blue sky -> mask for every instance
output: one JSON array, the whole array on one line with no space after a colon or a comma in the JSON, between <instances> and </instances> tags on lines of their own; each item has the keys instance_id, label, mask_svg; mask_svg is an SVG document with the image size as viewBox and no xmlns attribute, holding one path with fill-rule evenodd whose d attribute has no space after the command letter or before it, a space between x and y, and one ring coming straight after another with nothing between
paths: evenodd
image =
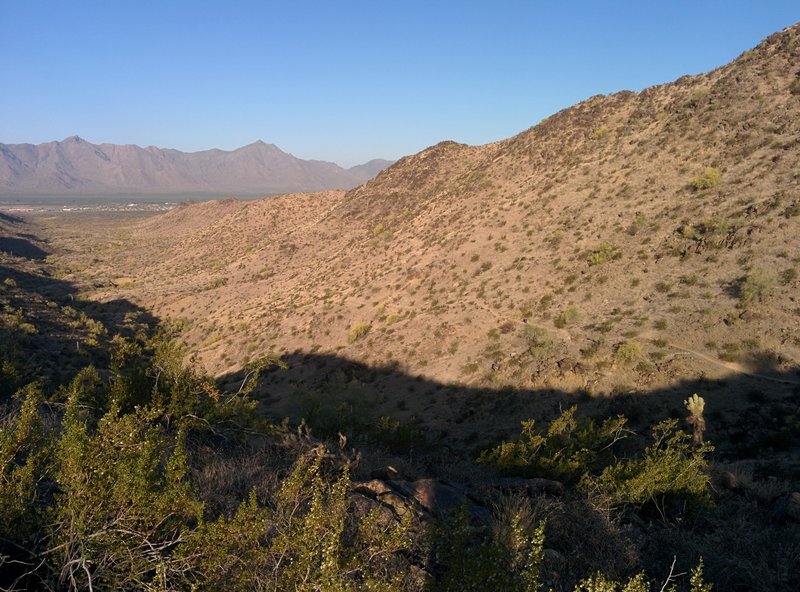
<instances>
[{"instance_id":1,"label":"blue sky","mask_svg":"<svg viewBox=\"0 0 800 592\"><path fill-rule=\"evenodd\" d=\"M131 143L192 151L216 147L229 150L262 138L302 158L316 158L350 166L375 157L398 158L447 138L476 145L509 137L561 109L595 94L642 88L723 65L770 34L800 20L800 1L777 1L543 2L517 0L473 1L335 2L87 0L3 0L0 4L0 143L45 142L77 134L92 142Z\"/></svg>"}]
</instances>

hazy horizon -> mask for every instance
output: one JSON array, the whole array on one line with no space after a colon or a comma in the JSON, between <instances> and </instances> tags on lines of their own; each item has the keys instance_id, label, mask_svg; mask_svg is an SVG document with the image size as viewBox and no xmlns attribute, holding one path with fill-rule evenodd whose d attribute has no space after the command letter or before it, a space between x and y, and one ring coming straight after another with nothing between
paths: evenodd
<instances>
[{"instance_id":1,"label":"hazy horizon","mask_svg":"<svg viewBox=\"0 0 800 592\"><path fill-rule=\"evenodd\" d=\"M728 62L769 35L800 20L800 4L778 0L765 2L677 2L656 6L630 2L598 5L584 1L557 7L518 2L490 5L477 2L404 4L401 8L354 2L341 5L319 2L288 5L282 3L236 2L222 9L213 2L173 2L166 5L104 3L93 1L71 4L6 3L0 9L0 33L5 41L0 70L4 83L0 111L5 114L0 142L36 144L78 135L94 143L153 145L192 153L213 148L229 151L260 139L302 159L324 160L347 168L377 158L394 160L446 139L476 145L512 136L556 112L592 95L643 89Z\"/></svg>"}]
</instances>

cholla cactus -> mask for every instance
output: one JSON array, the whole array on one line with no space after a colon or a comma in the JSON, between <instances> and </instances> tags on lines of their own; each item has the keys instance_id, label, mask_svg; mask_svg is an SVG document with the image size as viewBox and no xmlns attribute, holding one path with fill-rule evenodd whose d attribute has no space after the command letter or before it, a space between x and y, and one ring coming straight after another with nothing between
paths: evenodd
<instances>
[{"instance_id":1,"label":"cholla cactus","mask_svg":"<svg viewBox=\"0 0 800 592\"><path fill-rule=\"evenodd\" d=\"M686 421L692 426L694 431L693 438L696 445L703 444L703 436L706 426L703 414L705 403L704 399L695 393L684 402L684 403L690 414Z\"/></svg>"}]
</instances>

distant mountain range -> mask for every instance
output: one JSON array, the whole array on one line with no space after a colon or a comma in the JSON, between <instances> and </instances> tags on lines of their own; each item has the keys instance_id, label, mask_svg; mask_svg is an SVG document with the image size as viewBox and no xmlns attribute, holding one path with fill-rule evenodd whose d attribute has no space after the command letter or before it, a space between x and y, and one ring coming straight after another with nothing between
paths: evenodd
<instances>
[{"instance_id":1,"label":"distant mountain range","mask_svg":"<svg viewBox=\"0 0 800 592\"><path fill-rule=\"evenodd\" d=\"M280 150L277 146L259 141L231 151L214 149L190 153L150 146L145 148L135 145L93 144L76 135L63 140L37 144L0 144L0 193L9 195L167 193L200 193L265 194L332 189L349 189L362 184L390 165L391 161L378 159L347 169L330 162L300 159Z\"/></svg>"}]
</instances>

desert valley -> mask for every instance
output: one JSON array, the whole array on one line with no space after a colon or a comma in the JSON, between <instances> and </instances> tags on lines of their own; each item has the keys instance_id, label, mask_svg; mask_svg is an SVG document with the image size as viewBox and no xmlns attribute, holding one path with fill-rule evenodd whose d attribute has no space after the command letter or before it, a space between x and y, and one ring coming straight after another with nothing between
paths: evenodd
<instances>
[{"instance_id":1,"label":"desert valley","mask_svg":"<svg viewBox=\"0 0 800 592\"><path fill-rule=\"evenodd\" d=\"M242 179L242 191L291 192L257 199L186 200L167 210L26 210L17 204L0 207L0 351L2 358L0 445L0 589L486 590L711 590L793 590L800 586L800 27L793 25L711 72L644 89L588 98L507 139L479 147L444 141L409 157L348 168L297 159L261 142L219 168L181 153L158 172L176 192L232 192L221 178L192 172L212 169ZM127 175L130 159L166 162L152 148L97 146L77 138L46 149L62 159L45 174L3 144L4 193L99 193L123 178L122 192L158 190L158 175ZM255 165L285 175L271 184L261 181ZM264 152L280 152L280 166L266 163ZM65 165L67 149L84 151Z\"/></svg>"}]
</instances>

